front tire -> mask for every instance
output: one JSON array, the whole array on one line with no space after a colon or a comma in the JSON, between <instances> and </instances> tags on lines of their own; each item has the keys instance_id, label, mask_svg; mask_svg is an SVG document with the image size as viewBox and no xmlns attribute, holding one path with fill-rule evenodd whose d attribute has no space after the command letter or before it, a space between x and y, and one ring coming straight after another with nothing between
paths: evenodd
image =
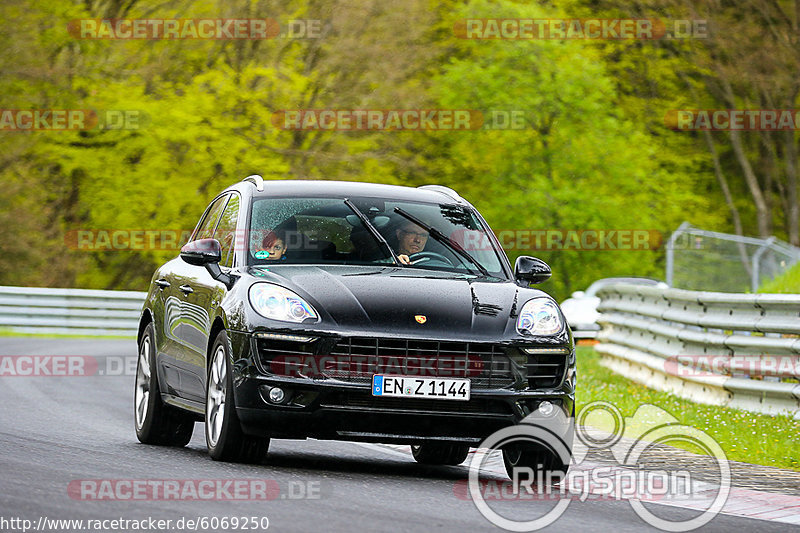
<instances>
[{"instance_id":1,"label":"front tire","mask_svg":"<svg viewBox=\"0 0 800 533\"><path fill-rule=\"evenodd\" d=\"M503 448L502 453L506 472L511 479L515 479L514 474L515 468L528 468L532 470L536 480L541 479L546 482L558 483L566 477L569 465L565 465L553 451L538 446L512 445Z\"/></svg>"},{"instance_id":2,"label":"front tire","mask_svg":"<svg viewBox=\"0 0 800 533\"><path fill-rule=\"evenodd\" d=\"M149 322L144 331L139 346L134 399L134 410L136 434L139 441L146 444L176 446L185 446L191 439L194 426L194 418L189 414L164 404L161 398L156 368L155 341L153 324Z\"/></svg>"},{"instance_id":3,"label":"front tire","mask_svg":"<svg viewBox=\"0 0 800 533\"><path fill-rule=\"evenodd\" d=\"M460 444L451 443L427 442L417 445L412 445L411 448L414 459L419 463L433 465L457 465L463 463L466 459L469 452L469 446Z\"/></svg>"},{"instance_id":4,"label":"front tire","mask_svg":"<svg viewBox=\"0 0 800 533\"><path fill-rule=\"evenodd\" d=\"M234 402L233 385L230 358L231 349L226 332L222 330L215 340L210 355L211 361L208 372L206 388L205 428L207 448L212 460L248 463L259 463L266 455L269 444L269 438L257 437L246 435L242 432L241 425L237 416Z\"/></svg>"}]
</instances>

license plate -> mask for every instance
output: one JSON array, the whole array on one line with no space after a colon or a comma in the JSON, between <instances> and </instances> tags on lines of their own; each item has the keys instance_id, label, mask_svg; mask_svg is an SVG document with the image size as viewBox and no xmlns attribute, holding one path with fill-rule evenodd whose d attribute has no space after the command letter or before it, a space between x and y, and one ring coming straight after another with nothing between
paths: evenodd
<instances>
[{"instance_id":1,"label":"license plate","mask_svg":"<svg viewBox=\"0 0 800 533\"><path fill-rule=\"evenodd\" d=\"M470 380L454 378L421 378L398 375L373 375L372 386L372 396L406 397L457 400L470 400Z\"/></svg>"}]
</instances>

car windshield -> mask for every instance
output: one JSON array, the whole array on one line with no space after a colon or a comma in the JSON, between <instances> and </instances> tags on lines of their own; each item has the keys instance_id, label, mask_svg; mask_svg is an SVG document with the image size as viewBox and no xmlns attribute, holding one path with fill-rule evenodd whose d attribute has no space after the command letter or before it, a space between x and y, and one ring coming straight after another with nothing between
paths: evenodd
<instances>
[{"instance_id":1,"label":"car windshield","mask_svg":"<svg viewBox=\"0 0 800 533\"><path fill-rule=\"evenodd\" d=\"M348 206L344 198L260 198L253 201L251 208L248 259L249 265L304 264L396 264L393 255L410 263L407 267L477 274L483 269L492 276L505 277L497 250L473 210L460 205L423 203L366 198L349 198L353 206ZM400 213L411 215L426 226L439 231L444 237L433 235ZM360 215L364 215L383 239L379 239L362 221Z\"/></svg>"}]
</instances>

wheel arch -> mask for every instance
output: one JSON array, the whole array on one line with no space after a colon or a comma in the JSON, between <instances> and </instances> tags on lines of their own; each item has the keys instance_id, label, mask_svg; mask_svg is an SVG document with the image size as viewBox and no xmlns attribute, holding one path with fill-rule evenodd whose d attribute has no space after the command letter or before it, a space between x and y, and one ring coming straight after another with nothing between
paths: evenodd
<instances>
[{"instance_id":1,"label":"wheel arch","mask_svg":"<svg viewBox=\"0 0 800 533\"><path fill-rule=\"evenodd\" d=\"M137 345L141 342L144 331L148 324L153 322L153 316L149 308L145 308L142 313L139 322L137 334Z\"/></svg>"},{"instance_id":2,"label":"wheel arch","mask_svg":"<svg viewBox=\"0 0 800 533\"><path fill-rule=\"evenodd\" d=\"M214 320L211 327L206 349L206 371L208 372L211 359L211 352L213 348L213 343L220 332L227 329L224 319L221 315L217 315Z\"/></svg>"}]
</instances>

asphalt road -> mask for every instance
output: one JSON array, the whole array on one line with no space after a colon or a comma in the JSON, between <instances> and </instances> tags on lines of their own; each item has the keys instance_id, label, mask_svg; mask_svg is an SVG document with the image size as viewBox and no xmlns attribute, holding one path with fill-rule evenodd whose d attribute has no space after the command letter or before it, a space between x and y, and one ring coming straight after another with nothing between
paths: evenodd
<instances>
[{"instance_id":1,"label":"asphalt road","mask_svg":"<svg viewBox=\"0 0 800 533\"><path fill-rule=\"evenodd\" d=\"M134 434L132 406L134 375L117 365L124 356L135 360L136 347L133 341L23 338L1 337L0 355L82 355L97 358L99 371L91 376L0 377L0 531L19 531L17 519L27 519L37 526L41 516L50 519L170 519L174 521L204 517L267 517L272 531L470 531L499 530L480 514L472 502L455 496L454 485L468 476L468 467L425 467L416 464L408 454L385 447L334 441L273 441L267 461L258 466L216 463L207 456L202 424L196 424L193 439L185 449L163 448L140 444ZM270 501L194 501L154 500L90 501L69 490L82 480L253 480L266 480L281 491ZM638 531L655 530L635 514L627 501L574 502L548 530ZM721 515L701 529L705 531L790 531L793 525ZM552 507L552 502L504 502L495 508L530 518ZM673 521L696 516L697 512L673 507L649 506L661 517ZM313 498L293 499L305 491ZM485 473L484 479L502 479L494 474ZM172 525L170 531L185 531Z\"/></svg>"}]
</instances>

